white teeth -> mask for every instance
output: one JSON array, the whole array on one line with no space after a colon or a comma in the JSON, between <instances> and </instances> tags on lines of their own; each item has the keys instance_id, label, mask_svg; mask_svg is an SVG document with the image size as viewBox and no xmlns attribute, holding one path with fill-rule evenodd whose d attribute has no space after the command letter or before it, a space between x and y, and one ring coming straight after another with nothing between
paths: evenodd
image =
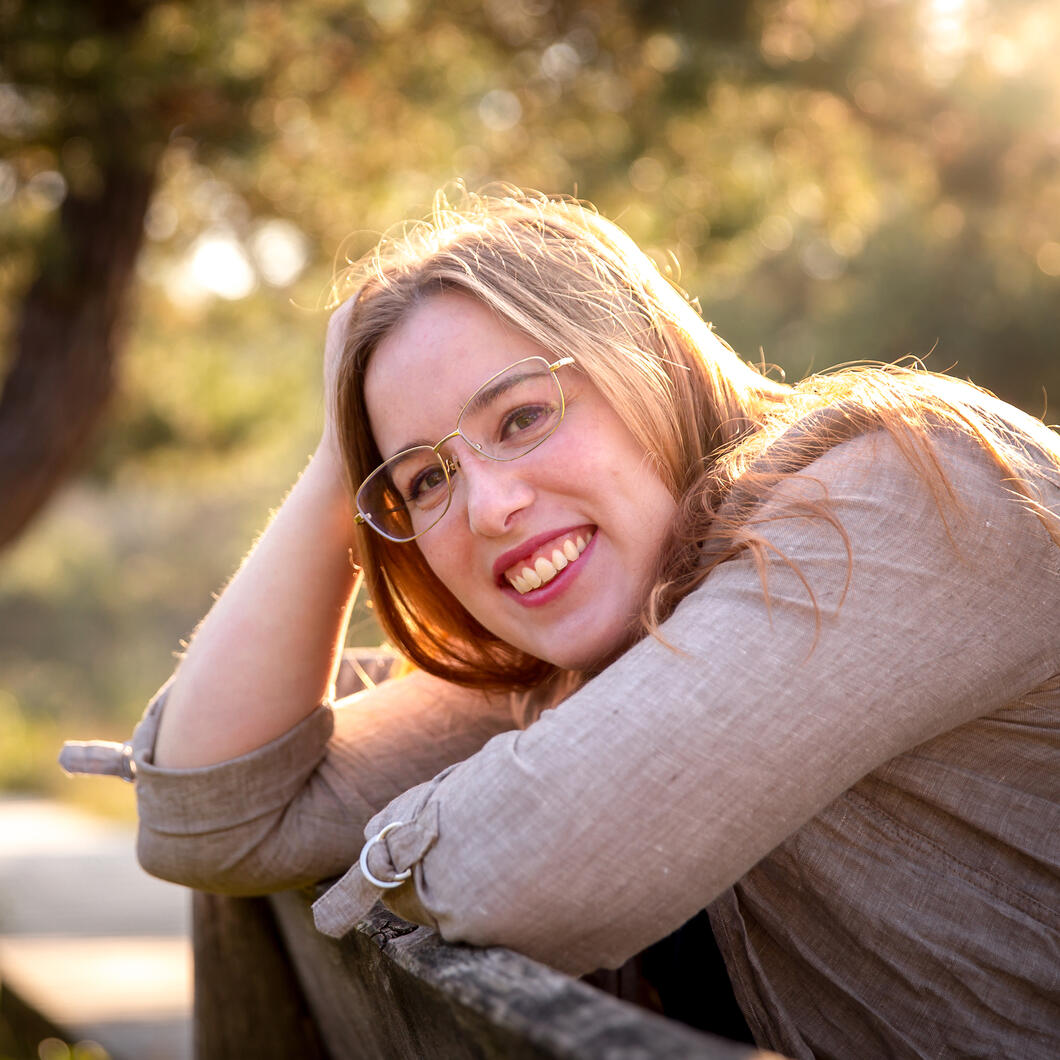
<instances>
[{"instance_id":1,"label":"white teeth","mask_svg":"<svg viewBox=\"0 0 1060 1060\"><path fill-rule=\"evenodd\" d=\"M532 567L525 564L519 572L507 576L510 585L523 595L548 583L555 578L557 574L572 562L578 559L592 539L593 532L583 535L579 535L574 539L566 539L561 546L554 549L550 557L539 556Z\"/></svg>"},{"instance_id":2,"label":"white teeth","mask_svg":"<svg viewBox=\"0 0 1060 1060\"><path fill-rule=\"evenodd\" d=\"M546 584L554 578L558 572L555 566L546 557L539 557L535 563L535 570L541 580L542 584Z\"/></svg>"}]
</instances>

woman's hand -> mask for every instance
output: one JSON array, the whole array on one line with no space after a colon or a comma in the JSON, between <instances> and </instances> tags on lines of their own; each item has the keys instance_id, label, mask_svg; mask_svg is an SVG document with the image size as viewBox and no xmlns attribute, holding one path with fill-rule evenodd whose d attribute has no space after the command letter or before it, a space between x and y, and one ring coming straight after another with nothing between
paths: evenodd
<instances>
[{"instance_id":1,"label":"woman's hand","mask_svg":"<svg viewBox=\"0 0 1060 1060\"><path fill-rule=\"evenodd\" d=\"M324 392L324 421L320 447L328 449L335 457L339 457L339 446L334 422L335 406L335 395L338 371L345 344L346 326L357 298L355 294L339 306L333 313L329 321L326 335L323 366Z\"/></svg>"}]
</instances>

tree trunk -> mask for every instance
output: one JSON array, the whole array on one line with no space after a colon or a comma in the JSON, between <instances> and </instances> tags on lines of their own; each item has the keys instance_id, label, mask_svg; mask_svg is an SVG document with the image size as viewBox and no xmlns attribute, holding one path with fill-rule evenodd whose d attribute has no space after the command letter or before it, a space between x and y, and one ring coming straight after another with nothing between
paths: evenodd
<instances>
[{"instance_id":1,"label":"tree trunk","mask_svg":"<svg viewBox=\"0 0 1060 1060\"><path fill-rule=\"evenodd\" d=\"M80 463L114 389L116 356L154 178L153 168L131 166L117 159L103 167L100 193L90 198L69 193L61 206L58 227L42 257L41 271L25 296L15 332L15 346L0 401L0 550L10 544L40 510L70 472Z\"/></svg>"}]
</instances>

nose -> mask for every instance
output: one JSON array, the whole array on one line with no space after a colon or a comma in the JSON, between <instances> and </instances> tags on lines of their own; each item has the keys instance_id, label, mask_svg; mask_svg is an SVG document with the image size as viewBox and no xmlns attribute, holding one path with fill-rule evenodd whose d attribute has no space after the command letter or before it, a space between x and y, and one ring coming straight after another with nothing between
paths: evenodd
<instances>
[{"instance_id":1,"label":"nose","mask_svg":"<svg viewBox=\"0 0 1060 1060\"><path fill-rule=\"evenodd\" d=\"M500 536L510 529L517 513L529 507L534 502L535 492L520 467L521 461L495 461L465 448L459 459L459 474L462 484L470 529L474 533L489 537ZM459 499L459 493L453 499Z\"/></svg>"}]
</instances>

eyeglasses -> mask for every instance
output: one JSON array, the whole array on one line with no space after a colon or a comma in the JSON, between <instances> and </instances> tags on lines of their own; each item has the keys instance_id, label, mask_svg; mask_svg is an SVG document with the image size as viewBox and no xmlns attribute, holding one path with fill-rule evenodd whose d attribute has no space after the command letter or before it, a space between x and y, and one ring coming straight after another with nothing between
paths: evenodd
<instances>
[{"instance_id":1,"label":"eyeglasses","mask_svg":"<svg viewBox=\"0 0 1060 1060\"><path fill-rule=\"evenodd\" d=\"M545 357L529 357L516 362L483 382L462 407L455 430L433 446L415 446L390 457L364 480L356 493L357 523L366 525L393 542L412 541L437 524L447 512L452 500L452 476L461 466L455 454L442 452L443 446L460 436L477 454L496 461L514 461L535 449L554 433L565 415L565 399L556 371L575 362L571 356L549 363Z\"/></svg>"}]
</instances>

